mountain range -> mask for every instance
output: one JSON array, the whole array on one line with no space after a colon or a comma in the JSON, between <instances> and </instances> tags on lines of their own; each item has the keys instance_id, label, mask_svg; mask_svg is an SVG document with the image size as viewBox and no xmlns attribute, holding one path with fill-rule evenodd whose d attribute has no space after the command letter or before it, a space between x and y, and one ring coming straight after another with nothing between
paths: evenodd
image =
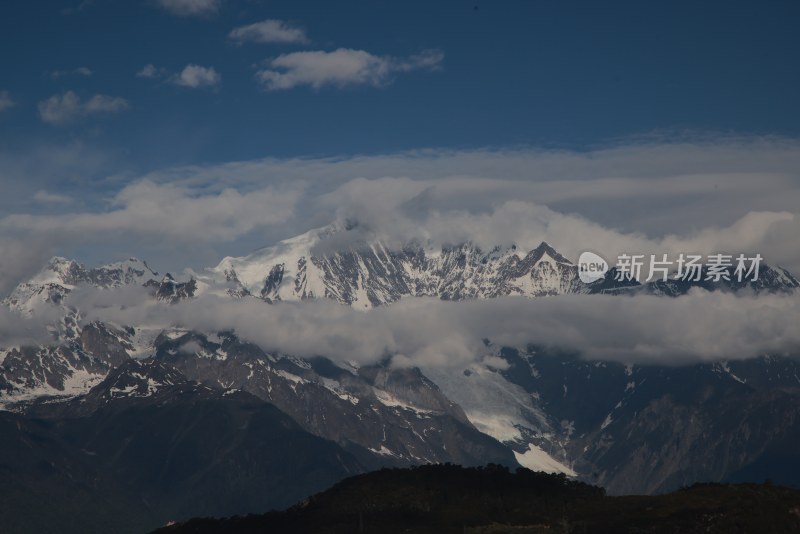
<instances>
[{"instance_id":1,"label":"mountain range","mask_svg":"<svg viewBox=\"0 0 800 534\"><path fill-rule=\"evenodd\" d=\"M265 308L288 301L325 298L366 313L406 298L435 297L445 300L487 299L504 296L552 298L567 294L625 294L636 292L679 298L691 289L795 294L800 283L784 269L762 265L758 282L617 282L613 270L589 285L580 280L577 266L546 243L527 251L512 245L485 251L471 243L435 248L414 241L393 247L379 241L347 238L348 226L316 229L241 258L225 258L216 267L178 279L136 259L94 268L56 257L38 274L17 286L2 304L27 317L53 317L48 342L0 347L0 459L4 505L0 530L45 532L60 523L60 532L115 531L134 532L194 516L243 514L284 507L349 475L381 468L445 462L473 466L489 463L565 474L603 487L615 494L664 492L700 481L763 481L800 484L800 458L794 446L800 438L800 364L791 358L763 354L749 360L677 366L633 365L588 360L557 348L532 345L507 347L485 340L485 353L503 364L472 363L459 368L393 367L389 355L369 365L338 361L323 354L310 358L269 352L231 331L192 331L169 324L118 324L110 320L88 320L69 298L79 288L115 289L144 286L150 299L191 305L201 295L262 301ZM83 517L74 510L97 510Z\"/></svg>"}]
</instances>

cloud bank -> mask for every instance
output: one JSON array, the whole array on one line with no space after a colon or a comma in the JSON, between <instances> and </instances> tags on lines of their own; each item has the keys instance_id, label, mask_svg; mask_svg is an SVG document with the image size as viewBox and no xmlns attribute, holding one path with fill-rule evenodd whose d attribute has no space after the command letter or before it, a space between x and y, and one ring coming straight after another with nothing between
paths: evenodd
<instances>
[{"instance_id":1,"label":"cloud bank","mask_svg":"<svg viewBox=\"0 0 800 534\"><path fill-rule=\"evenodd\" d=\"M126 187L115 196L111 203L112 209L99 213L74 213L47 216L11 215L0 221L1 229L68 238L83 234L89 239L120 233L136 234L165 239L187 239L196 241L232 239L259 226L279 223L291 215L299 190L282 190L271 187L245 194L233 189L225 189L217 193L195 196L184 187L165 184L156 184L146 179Z\"/></svg>"},{"instance_id":2,"label":"cloud bank","mask_svg":"<svg viewBox=\"0 0 800 534\"><path fill-rule=\"evenodd\" d=\"M584 152L524 148L496 150L427 150L385 155L326 158L267 159L165 169L138 176L113 175L93 187L81 182L80 190L72 191L61 175L107 172L108 162L79 148L58 153L52 148L26 157L0 153L0 184L16 198L38 199L36 204L9 203L0 217L0 238L39 243L43 253L57 247L60 255L73 256L75 248L94 250L90 264L133 256L143 257L160 270L178 271L212 265L225 255L243 255L254 249L340 219L358 219L363 233L397 244L416 237L435 246L469 239L485 248L512 243L527 249L545 240L574 261L585 248L610 258L620 253L701 253L730 252L761 253L767 262L800 272L800 142L783 139L721 139L701 141L620 145ZM78 201L41 204L52 180L59 181L58 193ZM0 270L0 289L9 290L10 278Z\"/></svg>"},{"instance_id":3,"label":"cloud bank","mask_svg":"<svg viewBox=\"0 0 800 534\"><path fill-rule=\"evenodd\" d=\"M427 298L412 298L365 313L330 301L310 301L269 305L255 299L233 300L209 295L174 305L155 303L128 289L118 293L89 291L71 296L71 302L85 311L85 321L109 319L124 324L162 324L208 332L233 330L243 339L257 344L267 351L305 357L323 355L342 362L374 363L390 355L395 365L460 367L484 359L488 352L482 340L488 339L498 345L523 347L529 344L578 352L584 358L628 363L679 364L748 358L765 354L800 355L800 332L795 325L800 313L800 298L796 296L752 296L698 290L678 299L642 295L621 297L598 295L574 295L536 299L509 297L477 301L450 302Z\"/></svg>"}]
</instances>

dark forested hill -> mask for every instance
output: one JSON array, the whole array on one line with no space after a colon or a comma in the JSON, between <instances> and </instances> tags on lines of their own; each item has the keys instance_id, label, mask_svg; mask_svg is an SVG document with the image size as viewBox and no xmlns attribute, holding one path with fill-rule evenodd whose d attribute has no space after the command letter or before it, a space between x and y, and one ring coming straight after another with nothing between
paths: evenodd
<instances>
[{"instance_id":1,"label":"dark forested hill","mask_svg":"<svg viewBox=\"0 0 800 534\"><path fill-rule=\"evenodd\" d=\"M408 469L387 469L349 478L285 511L223 519L197 519L159 529L156 534L276 533L291 532L318 533L463 533L556 533L579 532L626 533L800 533L800 491L770 484L703 484L656 496L608 497L602 489L568 479L563 475L552 475L521 469L512 472L504 467L493 465L482 468L466 468L450 465L431 465Z\"/></svg>"}]
</instances>

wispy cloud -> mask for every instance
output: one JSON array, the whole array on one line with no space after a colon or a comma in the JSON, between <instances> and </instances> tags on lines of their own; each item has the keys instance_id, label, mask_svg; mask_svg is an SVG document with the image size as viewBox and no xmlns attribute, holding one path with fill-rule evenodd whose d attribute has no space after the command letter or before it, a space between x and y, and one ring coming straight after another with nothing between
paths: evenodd
<instances>
[{"instance_id":1,"label":"wispy cloud","mask_svg":"<svg viewBox=\"0 0 800 534\"><path fill-rule=\"evenodd\" d=\"M257 71L256 78L267 90L284 90L305 85L318 89L326 86L341 87L360 85L380 86L390 83L394 74L416 70L434 70L440 68L444 55L440 50L431 50L406 58L396 58L388 56L377 56L363 50L341 48L334 51L311 51L295 52L281 55L269 61L268 67Z\"/></svg>"},{"instance_id":2,"label":"wispy cloud","mask_svg":"<svg viewBox=\"0 0 800 534\"><path fill-rule=\"evenodd\" d=\"M0 91L0 112L11 108L15 106L16 104L8 91Z\"/></svg>"},{"instance_id":3,"label":"wispy cloud","mask_svg":"<svg viewBox=\"0 0 800 534\"><path fill-rule=\"evenodd\" d=\"M293 215L295 204L300 195L300 188L282 188L268 187L246 193L227 188L217 192L169 184L157 184L145 179L126 186L111 201L112 209L100 212L84 212L59 215L10 215L0 220L0 231L14 229L18 232L31 233L41 236L59 236L70 241L92 240L123 233L134 236L183 239L206 242L230 240L261 226L283 222Z\"/></svg>"},{"instance_id":4,"label":"wispy cloud","mask_svg":"<svg viewBox=\"0 0 800 534\"><path fill-rule=\"evenodd\" d=\"M151 64L147 64L136 73L136 77L147 79L162 80L178 86L190 88L212 88L218 86L221 82L221 75L212 67L207 67L194 64L187 64L180 72L174 73L168 69Z\"/></svg>"},{"instance_id":5,"label":"wispy cloud","mask_svg":"<svg viewBox=\"0 0 800 534\"><path fill-rule=\"evenodd\" d=\"M60 194L51 193L43 189L36 192L33 197L34 200L40 203L49 204L67 204L73 201L72 197L66 195Z\"/></svg>"},{"instance_id":6,"label":"wispy cloud","mask_svg":"<svg viewBox=\"0 0 800 534\"><path fill-rule=\"evenodd\" d=\"M215 14L219 9L221 4L221 0L155 0L158 5L164 9L175 15L182 16L205 16Z\"/></svg>"},{"instance_id":7,"label":"wispy cloud","mask_svg":"<svg viewBox=\"0 0 800 534\"><path fill-rule=\"evenodd\" d=\"M54 70L50 72L50 77L54 79L58 79L67 76L77 75L78 76L89 77L93 75L93 71L87 67L80 67L70 70Z\"/></svg>"},{"instance_id":8,"label":"wispy cloud","mask_svg":"<svg viewBox=\"0 0 800 534\"><path fill-rule=\"evenodd\" d=\"M293 43L304 44L310 42L304 29L290 25L283 21L272 19L268 19L263 21L234 28L229 34L229 38L240 43L246 42L265 43Z\"/></svg>"},{"instance_id":9,"label":"wispy cloud","mask_svg":"<svg viewBox=\"0 0 800 534\"><path fill-rule=\"evenodd\" d=\"M148 64L143 67L136 73L136 77L149 79L162 77L167 74L164 69L160 69L156 68L153 64Z\"/></svg>"},{"instance_id":10,"label":"wispy cloud","mask_svg":"<svg viewBox=\"0 0 800 534\"><path fill-rule=\"evenodd\" d=\"M127 109L129 106L127 101L120 97L113 97L99 94L91 97L83 106L85 113L90 115L94 114L115 113Z\"/></svg>"},{"instance_id":11,"label":"wispy cloud","mask_svg":"<svg viewBox=\"0 0 800 534\"><path fill-rule=\"evenodd\" d=\"M99 94L93 96L86 101L82 101L80 97L73 91L68 91L60 95L54 95L38 104L39 117L43 122L58 125L67 123L82 117L97 116L117 113L129 108L128 101L123 98Z\"/></svg>"},{"instance_id":12,"label":"wispy cloud","mask_svg":"<svg viewBox=\"0 0 800 534\"><path fill-rule=\"evenodd\" d=\"M214 87L218 85L221 81L221 75L212 67L205 67L193 64L189 64L179 73L171 77L171 82L179 86L191 88Z\"/></svg>"},{"instance_id":13,"label":"wispy cloud","mask_svg":"<svg viewBox=\"0 0 800 534\"><path fill-rule=\"evenodd\" d=\"M67 16L84 11L90 7L94 4L94 0L83 0L79 3L71 7L64 8L60 11L62 15Z\"/></svg>"}]
</instances>

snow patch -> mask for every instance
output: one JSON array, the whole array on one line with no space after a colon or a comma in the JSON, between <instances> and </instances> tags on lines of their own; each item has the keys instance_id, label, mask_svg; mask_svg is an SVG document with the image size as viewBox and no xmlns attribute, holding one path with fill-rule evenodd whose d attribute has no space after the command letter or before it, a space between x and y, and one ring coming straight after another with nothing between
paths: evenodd
<instances>
[{"instance_id":1,"label":"snow patch","mask_svg":"<svg viewBox=\"0 0 800 534\"><path fill-rule=\"evenodd\" d=\"M601 430L605 429L608 426L613 422L613 420L610 413L609 413L605 419L601 426Z\"/></svg>"},{"instance_id":2,"label":"snow patch","mask_svg":"<svg viewBox=\"0 0 800 534\"><path fill-rule=\"evenodd\" d=\"M529 469L536 471L542 471L548 473L563 473L571 477L578 476L574 470L558 461L551 456L539 447L530 443L528 450L523 453L513 452L519 464Z\"/></svg>"},{"instance_id":3,"label":"snow patch","mask_svg":"<svg viewBox=\"0 0 800 534\"><path fill-rule=\"evenodd\" d=\"M380 403L388 407L397 408L413 411L417 413L433 413L432 411L413 406L395 397L390 393L384 390L373 388L376 397Z\"/></svg>"}]
</instances>

